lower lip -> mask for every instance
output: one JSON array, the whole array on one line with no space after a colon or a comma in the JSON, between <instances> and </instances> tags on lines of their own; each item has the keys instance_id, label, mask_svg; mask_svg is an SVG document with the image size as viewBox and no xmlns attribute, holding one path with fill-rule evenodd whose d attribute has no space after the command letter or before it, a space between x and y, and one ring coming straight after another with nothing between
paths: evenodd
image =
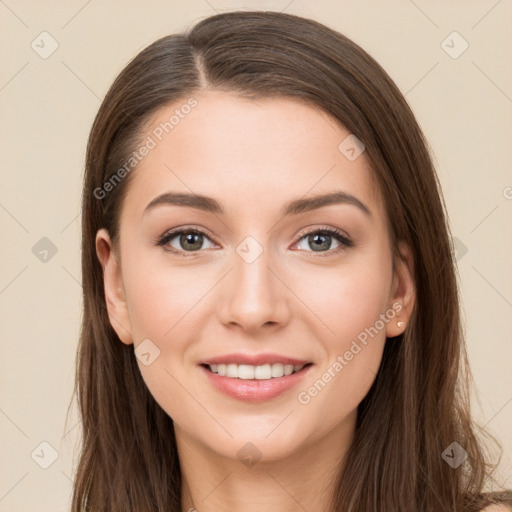
<instances>
[{"instance_id":1,"label":"lower lip","mask_svg":"<svg viewBox=\"0 0 512 512\"><path fill-rule=\"evenodd\" d=\"M312 365L308 365L298 372L283 377L267 379L241 379L228 377L219 375L202 366L199 367L206 375L214 386L220 391L229 396L240 400L252 402L262 402L274 398L291 389L302 380Z\"/></svg>"}]
</instances>

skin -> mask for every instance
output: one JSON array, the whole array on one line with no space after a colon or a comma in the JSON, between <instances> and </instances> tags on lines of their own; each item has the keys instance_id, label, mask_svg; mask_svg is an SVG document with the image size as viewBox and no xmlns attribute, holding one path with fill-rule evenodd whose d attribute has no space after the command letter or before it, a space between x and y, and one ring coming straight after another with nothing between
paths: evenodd
<instances>
[{"instance_id":1,"label":"skin","mask_svg":"<svg viewBox=\"0 0 512 512\"><path fill-rule=\"evenodd\" d=\"M138 360L140 371L152 395L174 421L183 479L183 511L260 511L263 504L268 510L296 511L300 505L310 512L326 510L335 472L343 460L354 433L357 407L373 383L386 341L404 331L413 309L415 297L410 248L402 243L392 272L392 250L384 206L364 153L351 162L337 148L350 132L321 110L291 98L247 100L226 92L208 91L194 96L199 103L137 166L121 211L120 248L113 248L108 233L103 229L97 232L96 251L103 268L108 314L121 342L137 346L148 337L161 353L148 367ZM314 362L309 374L299 385L270 401L249 404L216 391L198 366L200 360L232 352L255 353L272 352ZM351 345L357 335L375 323L395 302L402 306L401 314L388 322L308 404L299 403L297 393L308 389ZM371 217L353 205L338 204L284 218L278 212L287 201L341 189L355 196L371 210ZM224 216L181 206L162 205L143 215L147 203L166 191L191 192L213 196L226 209ZM153 242L172 228L191 225L208 233L195 251L181 242L179 235L166 244L192 257L173 254ZM306 235L328 227L341 229L355 246L346 249L334 238L315 252ZM264 252L249 265L235 250L247 235L255 238ZM238 459L237 452L249 442L256 446L262 458L251 468ZM158 110L143 137L169 117L184 101Z\"/></svg>"}]
</instances>

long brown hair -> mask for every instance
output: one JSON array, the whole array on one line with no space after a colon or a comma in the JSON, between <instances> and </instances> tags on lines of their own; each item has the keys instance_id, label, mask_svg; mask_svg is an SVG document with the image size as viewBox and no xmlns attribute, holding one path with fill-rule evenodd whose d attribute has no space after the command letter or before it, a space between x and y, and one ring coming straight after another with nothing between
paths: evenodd
<instances>
[{"instance_id":1,"label":"long brown hair","mask_svg":"<svg viewBox=\"0 0 512 512\"><path fill-rule=\"evenodd\" d=\"M132 346L121 343L107 316L101 266L95 252L95 235L100 228L106 228L117 247L120 207L134 172L118 173L142 139L145 124L159 107L188 98L209 88L254 98L286 97L308 102L337 119L365 145L365 154L384 198L395 250L401 239L413 250L416 306L405 333L386 345L379 371L369 392L359 406L355 437L337 477L336 492L332 499L332 511L474 512L498 499L483 491L494 467L488 462L470 415L469 391L470 379L460 318L456 270L445 206L427 143L403 95L379 64L353 41L315 21L280 12L245 12L222 13L203 20L185 33L163 37L140 52L116 78L96 115L88 141L82 203L83 318L78 349L75 388L82 424L81 451L74 482L72 511L181 512L181 475L172 420L155 401L141 377ZM467 460L456 469L441 456L452 445L467 452ZM104 187L116 175L115 186ZM512 504L511 493L501 496Z\"/></svg>"}]
</instances>

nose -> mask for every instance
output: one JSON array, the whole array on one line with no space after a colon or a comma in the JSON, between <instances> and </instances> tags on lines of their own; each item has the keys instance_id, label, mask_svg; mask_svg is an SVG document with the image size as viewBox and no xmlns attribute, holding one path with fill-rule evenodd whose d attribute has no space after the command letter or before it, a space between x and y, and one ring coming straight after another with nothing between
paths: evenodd
<instances>
[{"instance_id":1,"label":"nose","mask_svg":"<svg viewBox=\"0 0 512 512\"><path fill-rule=\"evenodd\" d=\"M245 259L236 252L233 256L233 268L223 281L218 311L220 320L226 327L236 325L248 333L255 333L263 327L268 328L272 327L277 328L282 327L288 322L290 315L289 301L291 295L290 288L286 284L286 280L275 261L271 261L268 250L264 250L254 261Z\"/></svg>"}]
</instances>

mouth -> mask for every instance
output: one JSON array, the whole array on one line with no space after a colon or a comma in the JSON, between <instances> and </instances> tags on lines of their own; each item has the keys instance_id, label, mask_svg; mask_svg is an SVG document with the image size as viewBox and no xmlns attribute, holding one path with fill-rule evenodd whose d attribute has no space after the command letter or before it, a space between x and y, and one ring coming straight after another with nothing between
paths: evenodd
<instances>
[{"instance_id":1,"label":"mouth","mask_svg":"<svg viewBox=\"0 0 512 512\"><path fill-rule=\"evenodd\" d=\"M263 402L274 398L293 388L302 381L314 363L286 358L280 358L282 362L276 362L276 356L273 362L266 362L260 357L256 364L247 364L247 358L240 364L233 361L233 356L221 359L211 360L207 362L200 363L199 366L209 383L215 389L228 397L247 402ZM226 359L231 359L230 361L220 362Z\"/></svg>"},{"instance_id":2,"label":"mouth","mask_svg":"<svg viewBox=\"0 0 512 512\"><path fill-rule=\"evenodd\" d=\"M257 366L247 364L222 363L218 364L202 364L202 366L211 372L220 376L234 379L247 380L267 380L285 377L298 373L304 368L313 364L310 363L296 365L276 363L271 364L269 363Z\"/></svg>"}]
</instances>

